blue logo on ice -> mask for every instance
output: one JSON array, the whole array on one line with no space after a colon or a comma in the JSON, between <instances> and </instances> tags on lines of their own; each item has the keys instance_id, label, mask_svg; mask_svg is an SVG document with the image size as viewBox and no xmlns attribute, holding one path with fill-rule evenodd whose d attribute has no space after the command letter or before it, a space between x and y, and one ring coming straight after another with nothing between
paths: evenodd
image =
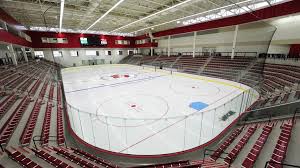
<instances>
[{"instance_id":1,"label":"blue logo on ice","mask_svg":"<svg viewBox=\"0 0 300 168\"><path fill-rule=\"evenodd\" d=\"M201 102L192 102L189 106L189 107L199 111L207 107L208 105L208 104Z\"/></svg>"}]
</instances>

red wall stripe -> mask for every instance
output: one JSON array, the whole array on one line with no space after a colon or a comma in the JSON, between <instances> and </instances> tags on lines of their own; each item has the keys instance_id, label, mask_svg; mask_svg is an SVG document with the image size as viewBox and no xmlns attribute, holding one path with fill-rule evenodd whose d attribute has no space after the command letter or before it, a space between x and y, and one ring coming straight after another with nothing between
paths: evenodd
<instances>
[{"instance_id":1,"label":"red wall stripe","mask_svg":"<svg viewBox=\"0 0 300 168\"><path fill-rule=\"evenodd\" d=\"M289 53L290 57L299 58L300 58L300 44L292 44L290 48Z\"/></svg>"},{"instance_id":2,"label":"red wall stripe","mask_svg":"<svg viewBox=\"0 0 300 168\"><path fill-rule=\"evenodd\" d=\"M0 30L0 41L8 43L15 44L28 47L31 47L32 45L29 41L25 40L25 39L18 36L16 36L4 30Z\"/></svg>"}]
</instances>

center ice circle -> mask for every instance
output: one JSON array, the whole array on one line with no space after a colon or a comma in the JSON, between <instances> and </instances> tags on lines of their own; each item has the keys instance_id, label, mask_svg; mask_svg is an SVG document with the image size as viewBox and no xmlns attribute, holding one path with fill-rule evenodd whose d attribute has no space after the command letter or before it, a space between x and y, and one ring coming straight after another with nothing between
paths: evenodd
<instances>
[{"instance_id":1,"label":"center ice circle","mask_svg":"<svg viewBox=\"0 0 300 168\"><path fill-rule=\"evenodd\" d=\"M112 73L102 74L100 77L100 79L105 80L111 81L114 80L123 80L135 78L139 75L138 74L131 72L124 72L122 73Z\"/></svg>"},{"instance_id":2,"label":"center ice circle","mask_svg":"<svg viewBox=\"0 0 300 168\"><path fill-rule=\"evenodd\" d=\"M108 98L101 102L96 111L99 120L109 125L124 127L132 127L139 126L151 123L157 121L162 118L167 114L169 110L169 106L167 100L160 96L145 94L127 94L123 95L119 95L114 97ZM123 123L125 119L128 123Z\"/></svg>"}]
</instances>

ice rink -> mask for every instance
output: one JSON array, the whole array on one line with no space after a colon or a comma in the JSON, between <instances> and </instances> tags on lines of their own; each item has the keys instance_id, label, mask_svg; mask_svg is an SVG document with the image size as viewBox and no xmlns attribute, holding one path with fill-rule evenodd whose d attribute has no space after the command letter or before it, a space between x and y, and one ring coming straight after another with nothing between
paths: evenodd
<instances>
[{"instance_id":1,"label":"ice rink","mask_svg":"<svg viewBox=\"0 0 300 168\"><path fill-rule=\"evenodd\" d=\"M171 153L193 148L207 142L217 135L237 117L242 112L258 98L258 93L247 86L231 81L207 77L199 76L164 70L156 70L151 67L146 67L127 65L103 65L99 66L92 66L67 68L62 71L64 88L68 105L68 112L72 128L76 133L80 137L87 142L100 148L116 152L132 154L147 155Z\"/></svg>"}]
</instances>

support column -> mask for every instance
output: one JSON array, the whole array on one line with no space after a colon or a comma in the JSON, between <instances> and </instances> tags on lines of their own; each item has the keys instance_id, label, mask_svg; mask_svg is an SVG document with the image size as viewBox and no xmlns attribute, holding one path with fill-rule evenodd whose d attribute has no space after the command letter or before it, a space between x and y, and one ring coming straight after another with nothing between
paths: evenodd
<instances>
[{"instance_id":1,"label":"support column","mask_svg":"<svg viewBox=\"0 0 300 168\"><path fill-rule=\"evenodd\" d=\"M236 25L235 28L234 36L232 49L231 58L232 59L234 59L235 49L236 45L236 41L238 33L239 25Z\"/></svg>"},{"instance_id":2,"label":"support column","mask_svg":"<svg viewBox=\"0 0 300 168\"><path fill-rule=\"evenodd\" d=\"M25 61L28 62L28 58L26 52L25 47L22 47L21 49L24 56Z\"/></svg>"},{"instance_id":3,"label":"support column","mask_svg":"<svg viewBox=\"0 0 300 168\"><path fill-rule=\"evenodd\" d=\"M153 52L152 41L153 43L152 37L150 40L151 44L150 51L151 49L150 54L152 56L153 56Z\"/></svg>"},{"instance_id":4,"label":"support column","mask_svg":"<svg viewBox=\"0 0 300 168\"><path fill-rule=\"evenodd\" d=\"M4 22L4 30L7 31L8 31L7 24L8 23Z\"/></svg>"},{"instance_id":5,"label":"support column","mask_svg":"<svg viewBox=\"0 0 300 168\"><path fill-rule=\"evenodd\" d=\"M195 30L194 34L193 43L193 59L195 57L196 43L197 32Z\"/></svg>"},{"instance_id":6,"label":"support column","mask_svg":"<svg viewBox=\"0 0 300 168\"><path fill-rule=\"evenodd\" d=\"M167 52L169 58L170 56L170 42L171 36L169 34L168 39L168 52L167 50L168 54Z\"/></svg>"},{"instance_id":7,"label":"support column","mask_svg":"<svg viewBox=\"0 0 300 168\"><path fill-rule=\"evenodd\" d=\"M17 58L17 56L15 52L12 44L9 44L8 47L9 52L12 59L14 65L18 65Z\"/></svg>"},{"instance_id":8,"label":"support column","mask_svg":"<svg viewBox=\"0 0 300 168\"><path fill-rule=\"evenodd\" d=\"M30 52L31 52L32 59L36 58L35 57L34 49L32 48L30 48Z\"/></svg>"},{"instance_id":9,"label":"support column","mask_svg":"<svg viewBox=\"0 0 300 168\"><path fill-rule=\"evenodd\" d=\"M32 48L30 48L31 56L33 60L35 58L34 49Z\"/></svg>"}]
</instances>

